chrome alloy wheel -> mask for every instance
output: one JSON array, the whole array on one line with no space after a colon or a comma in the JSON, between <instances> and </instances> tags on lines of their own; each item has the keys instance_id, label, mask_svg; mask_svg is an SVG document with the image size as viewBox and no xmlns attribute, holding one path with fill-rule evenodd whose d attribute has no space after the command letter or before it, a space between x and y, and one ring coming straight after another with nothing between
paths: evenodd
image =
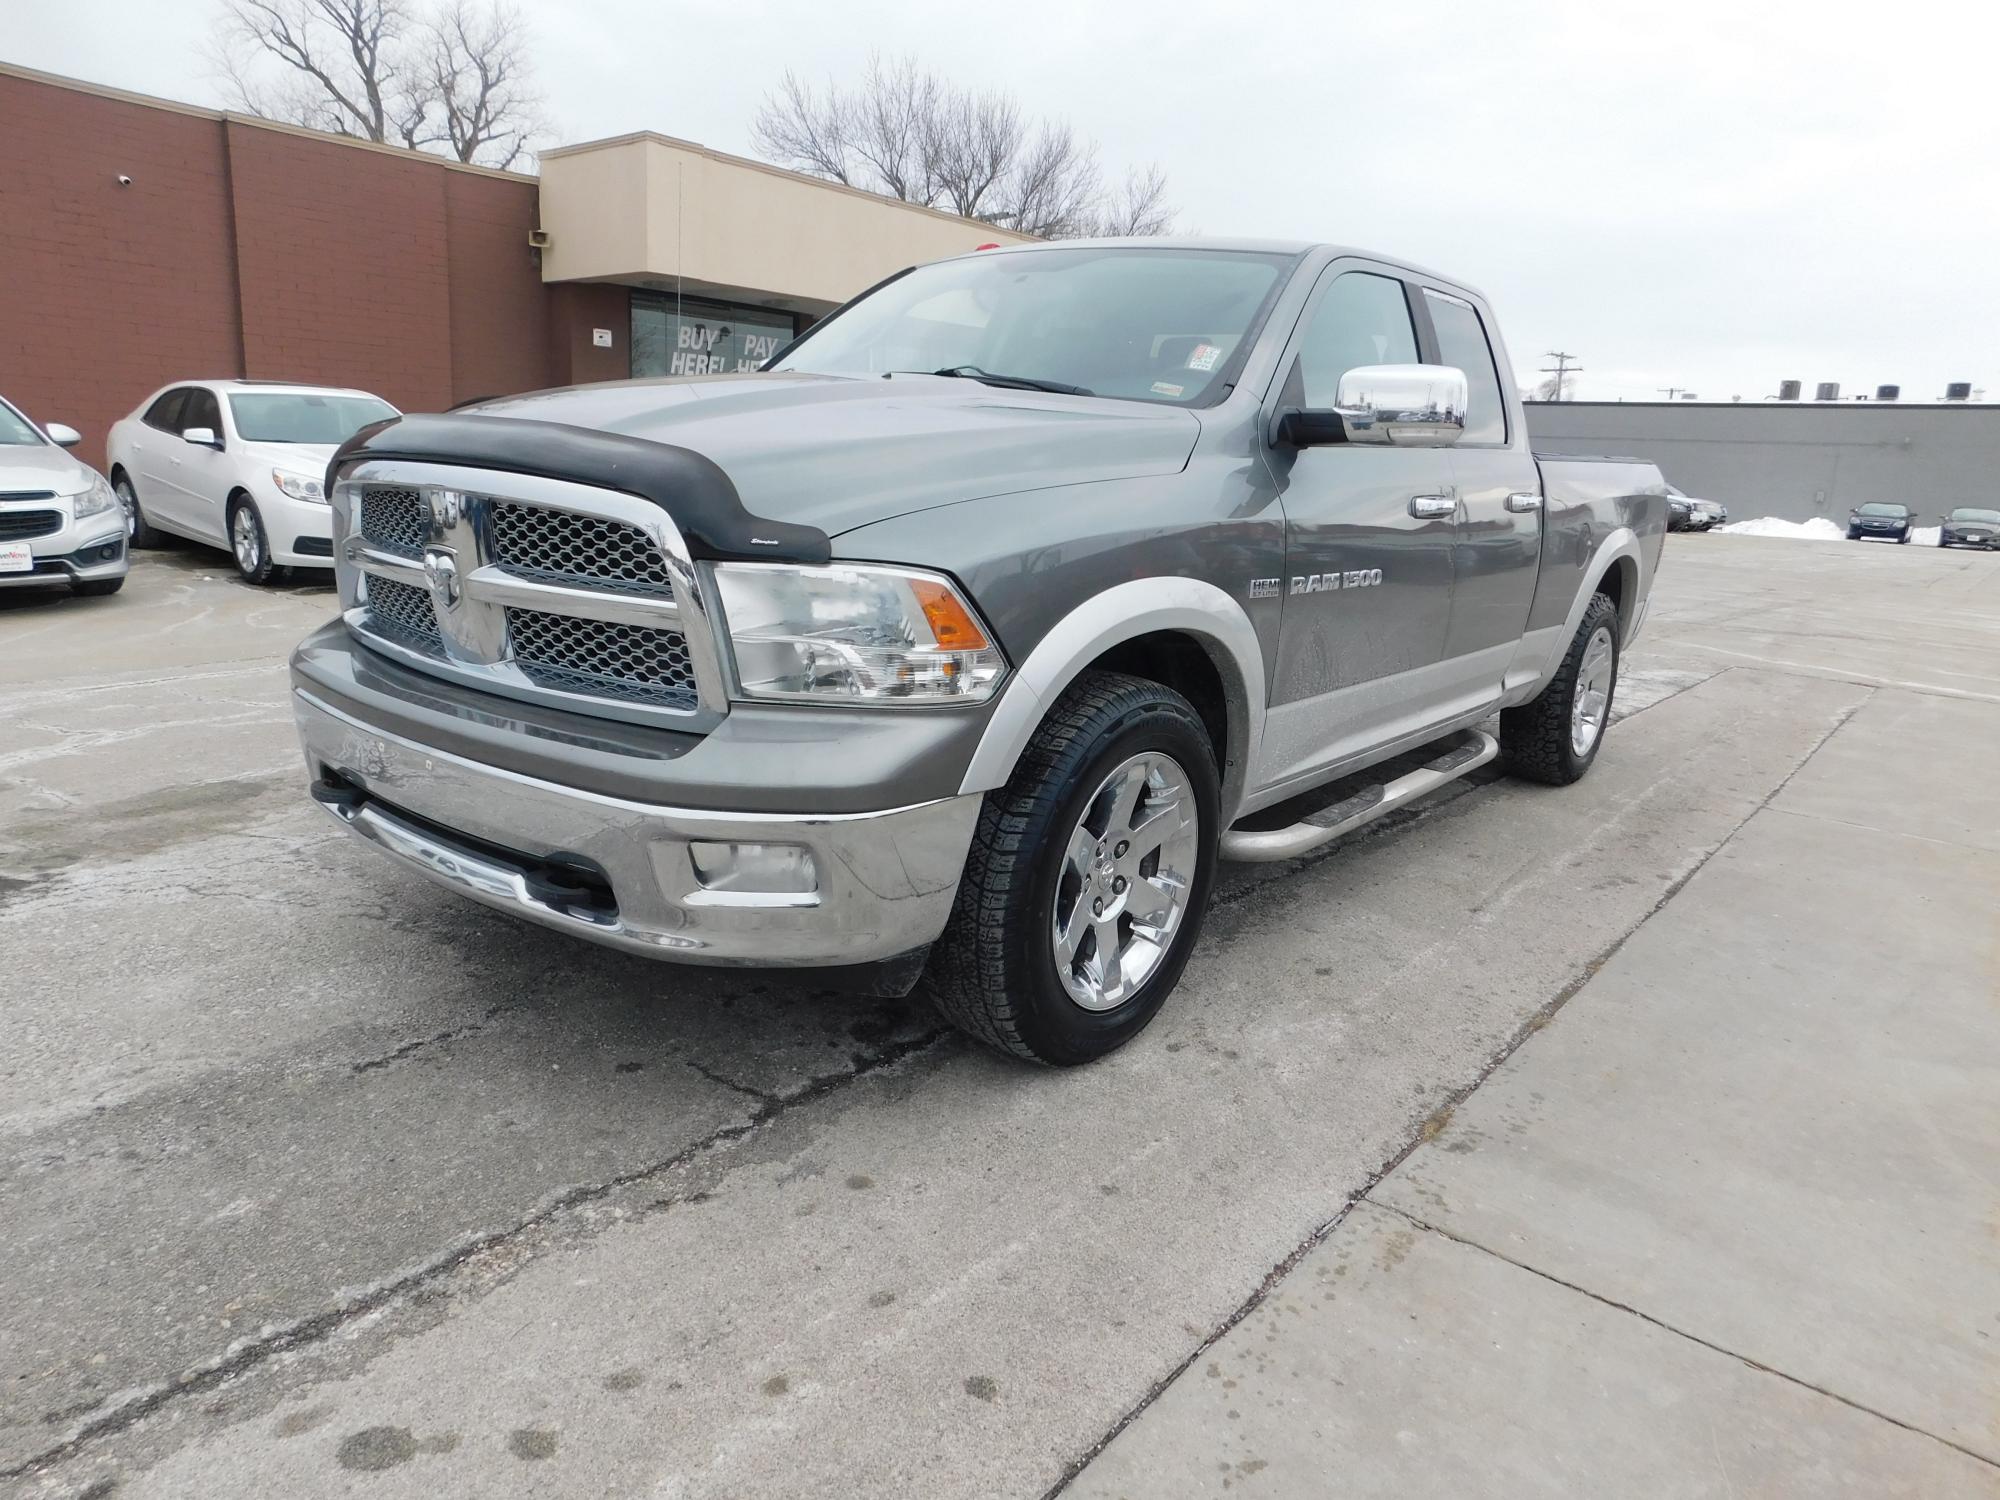
<instances>
[{"instance_id":1,"label":"chrome alloy wheel","mask_svg":"<svg viewBox=\"0 0 2000 1500\"><path fill-rule=\"evenodd\" d=\"M1199 813L1189 775L1173 757L1151 750L1128 759L1109 772L1088 801L1065 849L1051 916L1051 937L1057 970L1068 995L1085 1010L1106 1011L1125 1003L1166 959L1187 912L1200 849Z\"/></svg>"},{"instance_id":2,"label":"chrome alloy wheel","mask_svg":"<svg viewBox=\"0 0 2000 1500\"><path fill-rule=\"evenodd\" d=\"M248 504L238 505L231 527L232 548L240 570L247 575L254 574L260 565L262 541L255 515Z\"/></svg>"},{"instance_id":3,"label":"chrome alloy wheel","mask_svg":"<svg viewBox=\"0 0 2000 1500\"><path fill-rule=\"evenodd\" d=\"M1600 626L1588 640L1579 666L1572 705L1571 746L1573 754L1580 758L1588 756L1604 730L1614 677L1615 656L1610 626Z\"/></svg>"}]
</instances>

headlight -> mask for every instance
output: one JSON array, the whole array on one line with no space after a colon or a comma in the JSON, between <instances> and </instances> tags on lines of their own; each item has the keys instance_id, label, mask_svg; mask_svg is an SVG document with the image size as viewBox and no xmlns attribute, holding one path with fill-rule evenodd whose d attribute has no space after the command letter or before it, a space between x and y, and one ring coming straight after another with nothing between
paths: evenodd
<instances>
[{"instance_id":1,"label":"headlight","mask_svg":"<svg viewBox=\"0 0 2000 1500\"><path fill-rule=\"evenodd\" d=\"M103 477L93 473L89 487L73 497L73 518L80 520L115 509L119 504L117 496Z\"/></svg>"},{"instance_id":2,"label":"headlight","mask_svg":"<svg viewBox=\"0 0 2000 1500\"><path fill-rule=\"evenodd\" d=\"M273 481L281 492L294 500L326 503L320 478L275 469L271 472Z\"/></svg>"},{"instance_id":3,"label":"headlight","mask_svg":"<svg viewBox=\"0 0 2000 1500\"><path fill-rule=\"evenodd\" d=\"M973 610L949 581L934 574L889 567L851 564L817 567L770 564L718 564L714 572L734 656L738 686L747 698L821 702L858 701L891 704L980 701L992 696L1006 668L1003 657Z\"/></svg>"}]
</instances>

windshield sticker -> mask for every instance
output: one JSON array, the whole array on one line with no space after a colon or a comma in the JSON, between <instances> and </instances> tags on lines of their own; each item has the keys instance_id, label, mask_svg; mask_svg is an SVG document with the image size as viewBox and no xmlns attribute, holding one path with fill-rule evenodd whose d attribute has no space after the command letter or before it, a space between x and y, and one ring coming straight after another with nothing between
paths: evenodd
<instances>
[{"instance_id":1,"label":"windshield sticker","mask_svg":"<svg viewBox=\"0 0 2000 1500\"><path fill-rule=\"evenodd\" d=\"M1222 352L1218 347L1207 343L1203 343L1196 346L1189 356L1187 362L1187 369L1206 372L1213 369Z\"/></svg>"},{"instance_id":2,"label":"windshield sticker","mask_svg":"<svg viewBox=\"0 0 2000 1500\"><path fill-rule=\"evenodd\" d=\"M1155 381L1151 387L1151 393L1176 399L1184 394L1184 386L1162 381Z\"/></svg>"}]
</instances>

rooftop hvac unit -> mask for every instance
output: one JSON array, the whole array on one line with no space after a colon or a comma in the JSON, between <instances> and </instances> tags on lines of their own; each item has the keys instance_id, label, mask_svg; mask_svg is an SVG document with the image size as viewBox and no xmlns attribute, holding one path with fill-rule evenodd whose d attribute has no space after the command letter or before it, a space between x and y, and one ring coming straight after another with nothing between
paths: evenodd
<instances>
[{"instance_id":1,"label":"rooftop hvac unit","mask_svg":"<svg viewBox=\"0 0 2000 1500\"><path fill-rule=\"evenodd\" d=\"M1801 398L1802 390L1802 383L1798 380L1781 380L1779 390L1778 399L1782 401L1796 401Z\"/></svg>"},{"instance_id":2,"label":"rooftop hvac unit","mask_svg":"<svg viewBox=\"0 0 2000 1500\"><path fill-rule=\"evenodd\" d=\"M1947 386L1944 400L1949 401L1970 401L1972 387L1970 382L1951 382Z\"/></svg>"},{"instance_id":3,"label":"rooftop hvac unit","mask_svg":"<svg viewBox=\"0 0 2000 1500\"><path fill-rule=\"evenodd\" d=\"M1838 382L1821 382L1816 385L1816 394L1814 399L1818 401L1838 401L1840 388Z\"/></svg>"},{"instance_id":4,"label":"rooftop hvac unit","mask_svg":"<svg viewBox=\"0 0 2000 1500\"><path fill-rule=\"evenodd\" d=\"M1878 401L1897 401L1900 396L1900 386L1893 384L1883 384L1877 386L1874 399Z\"/></svg>"}]
</instances>

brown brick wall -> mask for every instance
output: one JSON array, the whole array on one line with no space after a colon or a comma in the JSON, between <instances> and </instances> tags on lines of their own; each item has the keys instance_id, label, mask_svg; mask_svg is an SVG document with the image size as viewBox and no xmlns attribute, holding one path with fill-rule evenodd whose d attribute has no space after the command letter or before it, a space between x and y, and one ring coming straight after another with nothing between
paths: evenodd
<instances>
[{"instance_id":1,"label":"brown brick wall","mask_svg":"<svg viewBox=\"0 0 2000 1500\"><path fill-rule=\"evenodd\" d=\"M444 175L449 254L448 272L454 401L535 389L558 380L547 356L550 297L527 239L538 223L538 193L535 186L446 171Z\"/></svg>"},{"instance_id":2,"label":"brown brick wall","mask_svg":"<svg viewBox=\"0 0 2000 1500\"><path fill-rule=\"evenodd\" d=\"M0 292L0 390L38 421L64 421L83 431L85 461L101 465L103 438L110 424L168 379L240 374L238 319L220 122L0 75Z\"/></svg>"},{"instance_id":3,"label":"brown brick wall","mask_svg":"<svg viewBox=\"0 0 2000 1500\"><path fill-rule=\"evenodd\" d=\"M622 285L578 282L553 284L550 288L549 364L554 384L566 385L625 378L630 375L630 290ZM595 346L591 338L595 328L610 328L614 342L609 349Z\"/></svg>"},{"instance_id":4,"label":"brown brick wall","mask_svg":"<svg viewBox=\"0 0 2000 1500\"><path fill-rule=\"evenodd\" d=\"M549 297L526 247L538 200L535 183L451 169L440 163L0 74L0 356L0 390L40 421L67 421L85 433L81 456L101 466L106 430L152 389L175 380L240 374L360 386L410 410L437 410L463 400L559 383ZM622 313L615 356L625 359Z\"/></svg>"}]
</instances>

